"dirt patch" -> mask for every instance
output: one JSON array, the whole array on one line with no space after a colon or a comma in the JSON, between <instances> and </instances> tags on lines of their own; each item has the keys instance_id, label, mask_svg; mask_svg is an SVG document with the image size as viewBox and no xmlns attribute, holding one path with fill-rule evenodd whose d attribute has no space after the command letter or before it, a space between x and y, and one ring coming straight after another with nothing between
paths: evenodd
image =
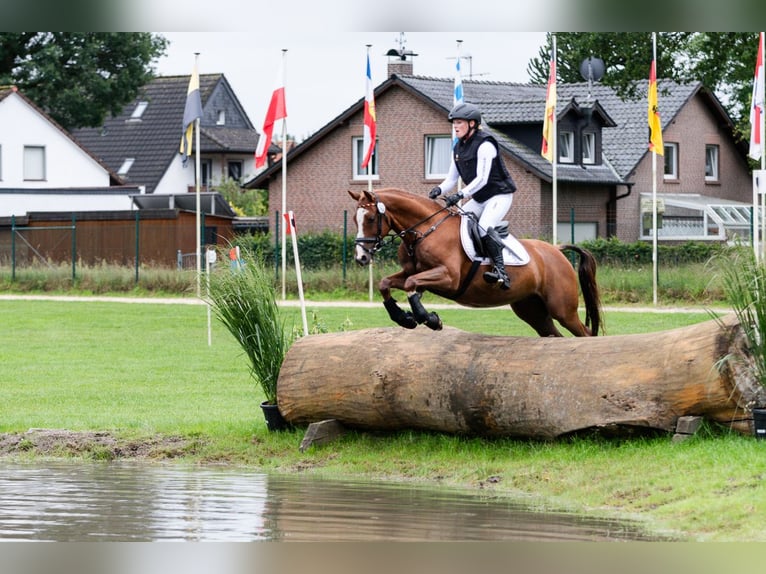
<instances>
[{"instance_id":1,"label":"dirt patch","mask_svg":"<svg viewBox=\"0 0 766 574\"><path fill-rule=\"evenodd\" d=\"M72 431L64 429L31 429L22 433L0 433L0 456L31 454L39 456L74 457L82 457L105 460L111 460L121 458L138 458L167 459L194 454L202 444L200 440L186 437L174 436L159 436L136 439L124 439L105 431Z\"/></svg>"}]
</instances>

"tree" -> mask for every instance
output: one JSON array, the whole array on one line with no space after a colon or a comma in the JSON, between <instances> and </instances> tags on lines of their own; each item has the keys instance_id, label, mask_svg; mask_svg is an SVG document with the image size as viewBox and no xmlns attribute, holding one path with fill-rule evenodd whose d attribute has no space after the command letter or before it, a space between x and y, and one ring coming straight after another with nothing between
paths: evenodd
<instances>
[{"instance_id":1,"label":"tree","mask_svg":"<svg viewBox=\"0 0 766 574\"><path fill-rule=\"evenodd\" d=\"M657 76L681 82L698 81L716 94L734 122L741 137L749 135L749 110L758 39L757 33L717 33L661 32L657 34ZM643 98L652 58L652 41L650 32L630 33L556 33L557 50L558 80L565 83L583 82L579 69L582 60L590 56L601 58L605 64L606 71L600 82L615 89L620 96L626 99ZM532 83L547 83L551 48L551 36L541 49L538 56L530 61L527 69Z\"/></svg>"},{"instance_id":2,"label":"tree","mask_svg":"<svg viewBox=\"0 0 766 574\"><path fill-rule=\"evenodd\" d=\"M152 63L166 52L167 42L166 38L148 33L76 33L54 32L24 32L20 33L0 33L0 85L14 85L66 129L100 126L108 113L117 115L124 106L135 98L140 88L153 78Z\"/></svg>"}]
</instances>

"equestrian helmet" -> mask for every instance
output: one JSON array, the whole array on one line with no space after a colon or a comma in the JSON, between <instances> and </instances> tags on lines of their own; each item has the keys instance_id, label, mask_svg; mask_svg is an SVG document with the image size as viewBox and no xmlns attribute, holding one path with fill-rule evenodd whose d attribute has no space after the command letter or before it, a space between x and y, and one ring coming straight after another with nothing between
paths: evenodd
<instances>
[{"instance_id":1,"label":"equestrian helmet","mask_svg":"<svg viewBox=\"0 0 766 574\"><path fill-rule=\"evenodd\" d=\"M481 113L477 105L466 103L458 103L451 111L447 117L450 122L456 119L462 119L468 121L472 120L475 121L477 126L481 124Z\"/></svg>"}]
</instances>

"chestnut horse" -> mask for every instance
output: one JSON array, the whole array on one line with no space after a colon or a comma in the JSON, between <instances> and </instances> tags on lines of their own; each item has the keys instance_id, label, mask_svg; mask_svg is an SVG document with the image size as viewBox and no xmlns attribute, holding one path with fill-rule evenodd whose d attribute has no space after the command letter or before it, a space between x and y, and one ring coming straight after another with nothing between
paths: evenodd
<instances>
[{"instance_id":1,"label":"chestnut horse","mask_svg":"<svg viewBox=\"0 0 766 574\"><path fill-rule=\"evenodd\" d=\"M376 191L348 192L357 203L355 219L358 231L355 241L355 259L361 265L368 265L385 240L402 239L397 253L401 271L380 280L379 288L391 320L410 330L421 323L436 331L443 327L438 314L426 310L421 301L422 292L428 291L468 307L492 307L509 304L515 313L541 336L563 336L554 323L554 319L576 336L596 336L602 321L598 288L595 280L596 264L591 253L574 245L555 246L540 240L530 239L519 240L529 255L529 262L522 265L505 265L511 281L510 290L502 290L498 285L485 282L481 272L492 270L491 266L474 264L461 245L459 208L443 206L435 201L404 190L390 188ZM403 290L408 296L411 312L401 309L391 294L391 289ZM585 302L585 325L578 317L579 289ZM578 274L564 252L573 251L579 255Z\"/></svg>"}]
</instances>

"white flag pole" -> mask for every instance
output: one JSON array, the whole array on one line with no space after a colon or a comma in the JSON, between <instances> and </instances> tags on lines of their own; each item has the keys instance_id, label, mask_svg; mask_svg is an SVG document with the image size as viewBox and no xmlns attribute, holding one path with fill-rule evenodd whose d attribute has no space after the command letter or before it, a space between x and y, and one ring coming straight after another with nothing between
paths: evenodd
<instances>
[{"instance_id":1,"label":"white flag pole","mask_svg":"<svg viewBox=\"0 0 766 574\"><path fill-rule=\"evenodd\" d=\"M286 118L282 118L282 123L282 212L283 216L287 213L286 208L286 198L287 186L286 182L287 172L287 141ZM282 300L286 300L286 231L283 224L281 236L282 262ZM283 56L282 65L282 84L285 88L285 62L287 49L282 49Z\"/></svg>"},{"instance_id":2,"label":"white flag pole","mask_svg":"<svg viewBox=\"0 0 766 574\"><path fill-rule=\"evenodd\" d=\"M196 206L196 289L197 297L201 299L201 230L200 201L200 173L201 169L200 164L200 118L195 119L195 184ZM195 70L198 70L198 59L199 53L195 53Z\"/></svg>"},{"instance_id":3,"label":"white flag pole","mask_svg":"<svg viewBox=\"0 0 766 574\"><path fill-rule=\"evenodd\" d=\"M653 288L653 304L657 306L658 300L658 287L657 283L658 263L657 248L658 250L657 207L657 154L655 150L652 154L652 231L653 241L652 246L652 254L653 268L652 272ZM652 32L653 50L653 54L652 58L655 63L655 71L656 69L656 33Z\"/></svg>"},{"instance_id":4,"label":"white flag pole","mask_svg":"<svg viewBox=\"0 0 766 574\"><path fill-rule=\"evenodd\" d=\"M298 250L296 226L294 224L294 213L290 210L284 218L287 219L285 227L289 224L293 252L295 263L298 289L304 335L305 336L309 336L306 311L302 280L301 269Z\"/></svg>"},{"instance_id":5,"label":"white flag pole","mask_svg":"<svg viewBox=\"0 0 766 574\"><path fill-rule=\"evenodd\" d=\"M557 166L558 162L557 119L557 106L558 94L553 105L553 116L552 141L551 143L552 153L552 241L553 245L557 245L558 206L557 195ZM556 37L555 33L552 33L552 46L554 66L556 70L556 75L553 79L555 84L557 81L557 58Z\"/></svg>"}]
</instances>

